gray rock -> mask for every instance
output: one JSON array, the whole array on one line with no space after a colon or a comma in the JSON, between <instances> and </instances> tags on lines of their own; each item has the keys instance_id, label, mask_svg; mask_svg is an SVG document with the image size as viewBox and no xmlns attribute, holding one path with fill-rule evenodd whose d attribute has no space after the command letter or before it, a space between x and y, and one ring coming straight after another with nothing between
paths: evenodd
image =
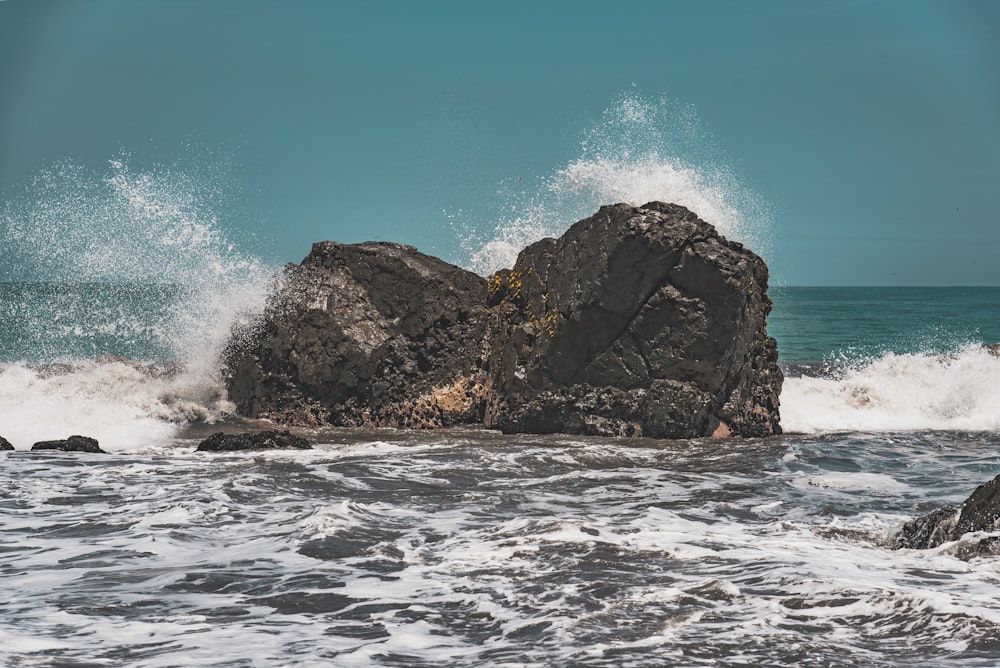
<instances>
[{"instance_id":1,"label":"gray rock","mask_svg":"<svg viewBox=\"0 0 1000 668\"><path fill-rule=\"evenodd\" d=\"M288 268L283 287L272 299L261 328L248 336L236 337L229 349L229 395L243 415L268 418L284 424L327 424L356 427L436 427L480 421L482 412L480 369L485 318L485 279L404 245L372 242L356 245L317 242L302 264Z\"/></svg>"},{"instance_id":2,"label":"gray rock","mask_svg":"<svg viewBox=\"0 0 1000 668\"><path fill-rule=\"evenodd\" d=\"M311 445L303 438L294 435L287 431L275 431L253 432L234 434L226 434L222 432L214 433L199 444L197 451L206 452L234 451L276 449L312 449Z\"/></svg>"},{"instance_id":3,"label":"gray rock","mask_svg":"<svg viewBox=\"0 0 1000 668\"><path fill-rule=\"evenodd\" d=\"M944 543L957 540L967 533L980 531L993 532L1000 528L1000 475L976 488L960 509L947 506L907 522L895 537L893 543L893 547L923 549L936 547ZM984 546L989 548L988 552L993 552L997 542L996 537L987 537Z\"/></svg>"},{"instance_id":4,"label":"gray rock","mask_svg":"<svg viewBox=\"0 0 1000 668\"><path fill-rule=\"evenodd\" d=\"M703 436L759 436L779 433L778 398L782 382L775 341L766 334L768 269L757 255L718 235L714 228L683 207L652 202L641 208L623 204L605 207L592 217L577 223L559 239L545 239L523 250L514 267L485 279L403 245L383 243L348 245L320 242L300 265L291 265L257 329L235 333L227 352L228 393L241 414L284 424L422 428L477 423L511 432L562 433L679 438Z\"/></svg>"},{"instance_id":5,"label":"gray rock","mask_svg":"<svg viewBox=\"0 0 1000 668\"><path fill-rule=\"evenodd\" d=\"M12 451L16 449L11 444L4 438L0 436L0 451Z\"/></svg>"},{"instance_id":6,"label":"gray rock","mask_svg":"<svg viewBox=\"0 0 1000 668\"><path fill-rule=\"evenodd\" d=\"M951 540L959 513L958 509L952 506L946 506L914 519L906 523L894 538L892 545L895 549L906 548L924 549L937 546Z\"/></svg>"},{"instance_id":7,"label":"gray rock","mask_svg":"<svg viewBox=\"0 0 1000 668\"><path fill-rule=\"evenodd\" d=\"M97 440L89 437L74 435L64 440L41 441L33 444L31 450L36 451L52 450L70 452L107 453L100 448Z\"/></svg>"},{"instance_id":8,"label":"gray rock","mask_svg":"<svg viewBox=\"0 0 1000 668\"><path fill-rule=\"evenodd\" d=\"M492 398L484 422L508 432L547 432L625 434L677 438L717 435L759 436L780 433L778 403L783 377L778 367L776 342L766 334L766 319L772 304L766 295L768 275L763 260L737 243L728 241L685 207L654 202L638 208L623 204L602 207L596 215L575 224L559 239L544 239L523 250L513 268L490 277L489 288L493 315L487 338L486 382Z\"/></svg>"}]
</instances>

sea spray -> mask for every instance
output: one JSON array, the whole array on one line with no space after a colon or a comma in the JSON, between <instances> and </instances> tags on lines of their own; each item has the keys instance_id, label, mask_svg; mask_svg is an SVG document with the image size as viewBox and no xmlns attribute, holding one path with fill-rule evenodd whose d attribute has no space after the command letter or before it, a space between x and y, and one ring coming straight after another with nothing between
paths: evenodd
<instances>
[{"instance_id":1,"label":"sea spray","mask_svg":"<svg viewBox=\"0 0 1000 668\"><path fill-rule=\"evenodd\" d=\"M579 156L541 178L500 184L498 205L485 216L492 222L473 221L467 213L453 218L452 223L462 241L465 267L484 275L513 264L520 249L541 238L559 236L573 223L594 213L601 205L624 202L638 206L656 200L681 204L715 226L724 236L743 243L765 258L769 251L770 212L763 198L742 182L700 124L693 107L681 105L666 98L649 99L630 92L619 96L580 140Z\"/></svg>"},{"instance_id":2,"label":"sea spray","mask_svg":"<svg viewBox=\"0 0 1000 668\"><path fill-rule=\"evenodd\" d=\"M275 272L229 240L219 214L224 208L224 185L212 169L185 171L176 167L131 168L127 156L119 156L100 171L66 160L39 172L23 192L11 199L0 213L0 240L6 256L1 314L5 327L0 373L0 429L19 447L29 446L32 438L65 437L64 431L88 432L112 448L137 447L173 432L168 423L217 418L230 407L221 388L219 358L234 325L254 318Z\"/></svg>"}]
</instances>

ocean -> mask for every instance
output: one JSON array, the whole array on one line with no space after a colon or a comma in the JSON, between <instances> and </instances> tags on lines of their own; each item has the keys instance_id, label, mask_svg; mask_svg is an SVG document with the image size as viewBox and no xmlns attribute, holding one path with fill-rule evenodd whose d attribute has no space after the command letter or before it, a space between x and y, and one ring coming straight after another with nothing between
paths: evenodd
<instances>
[{"instance_id":1,"label":"ocean","mask_svg":"<svg viewBox=\"0 0 1000 668\"><path fill-rule=\"evenodd\" d=\"M787 376L781 398L783 435L760 439L666 441L558 436L508 436L475 428L425 432L316 430L304 432L314 450L207 454L194 449L209 433L268 427L235 417L222 388L219 358L234 323L253 321L277 269L240 247L199 176L143 170L116 159L103 171L61 162L0 205L0 432L17 450L0 454L0 665L77 667L466 666L1000 666L1000 560L974 553L967 538L929 550L891 550L891 538L907 519L962 500L1000 470L1000 361L982 346L1000 341L1000 288L771 287L774 306L768 325ZM517 249L614 201L673 200L699 213L726 234L767 255L767 207L724 169L698 169L659 145L659 110L627 97L574 160L542 180L534 192L516 192L491 231L459 217L449 221L465 265L482 273L510 264ZM29 452L32 443L76 434L95 437L109 454ZM620 137L654 138L648 150L618 143Z\"/></svg>"},{"instance_id":2,"label":"ocean","mask_svg":"<svg viewBox=\"0 0 1000 668\"><path fill-rule=\"evenodd\" d=\"M661 666L665 665L990 666L1000 664L1000 567L993 557L971 556L961 541L930 550L890 550L886 543L904 521L946 503L959 503L979 484L1000 473L1000 361L981 348L1000 339L1000 288L776 288L769 328L777 338L787 378L782 397L784 435L766 439L666 441L505 435L472 429L420 433L313 431L313 451L196 454L196 443L212 431L261 427L232 417L211 373L176 366L175 314L192 296L175 285L22 283L0 285L0 432L19 450L0 454L0 584L0 664L14 666ZM33 442L78 433L97 437L110 455L27 453Z\"/></svg>"}]
</instances>

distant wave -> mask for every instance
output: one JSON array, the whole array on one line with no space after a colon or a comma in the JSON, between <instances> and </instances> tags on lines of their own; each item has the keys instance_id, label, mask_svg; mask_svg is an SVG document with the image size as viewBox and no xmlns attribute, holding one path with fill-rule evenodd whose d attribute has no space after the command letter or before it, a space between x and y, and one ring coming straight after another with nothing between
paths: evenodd
<instances>
[{"instance_id":1,"label":"distant wave","mask_svg":"<svg viewBox=\"0 0 1000 668\"><path fill-rule=\"evenodd\" d=\"M786 378L781 397L781 423L785 432L882 431L940 430L990 431L1000 429L1000 358L990 354L981 345L968 345L949 353L886 354L880 357L846 365L825 376L797 375Z\"/></svg>"}]
</instances>

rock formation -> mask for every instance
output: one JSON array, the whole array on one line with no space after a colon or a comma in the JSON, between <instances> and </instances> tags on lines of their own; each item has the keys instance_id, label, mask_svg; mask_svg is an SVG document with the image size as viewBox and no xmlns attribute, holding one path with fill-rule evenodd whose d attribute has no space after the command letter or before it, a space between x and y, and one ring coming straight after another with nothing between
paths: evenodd
<instances>
[{"instance_id":1,"label":"rock formation","mask_svg":"<svg viewBox=\"0 0 1000 668\"><path fill-rule=\"evenodd\" d=\"M226 434L218 431L202 441L196 451L205 452L217 452L274 449L312 449L311 445L303 438L293 435L288 430L280 432L274 431L255 432L234 434Z\"/></svg>"},{"instance_id":2,"label":"rock formation","mask_svg":"<svg viewBox=\"0 0 1000 668\"><path fill-rule=\"evenodd\" d=\"M682 206L654 203L638 208L623 204L608 206L572 227L559 239L544 239L523 250L514 267L485 279L403 245L380 243L349 245L319 242L301 265L289 267L257 330L236 335L228 351L229 394L242 414L288 424L331 424L343 426L435 427L476 422L511 432L553 432L681 438L699 436L757 436L779 433L778 400L782 381L775 342L766 333L768 271L760 257L717 234L713 227Z\"/></svg>"},{"instance_id":3,"label":"rock formation","mask_svg":"<svg viewBox=\"0 0 1000 668\"><path fill-rule=\"evenodd\" d=\"M714 228L683 207L653 202L639 209L625 204L602 207L597 214L572 226L560 239L544 239L523 250L513 268L492 276L489 285L493 319L487 341L487 384L496 399L485 416L486 424L508 431L641 435L664 438L718 435L759 436L778 433L778 397L783 377L777 366L777 345L764 331L771 303L766 295L768 275L763 259L718 235Z\"/></svg>"},{"instance_id":4,"label":"rock formation","mask_svg":"<svg viewBox=\"0 0 1000 668\"><path fill-rule=\"evenodd\" d=\"M960 509L949 506L944 507L906 523L894 539L894 547L923 549L936 547L944 543L957 540L967 533L980 531L989 532L1000 530L1000 474L992 480L976 488ZM1000 537L988 537L979 542L984 551L991 552L1000 548Z\"/></svg>"},{"instance_id":5,"label":"rock formation","mask_svg":"<svg viewBox=\"0 0 1000 668\"><path fill-rule=\"evenodd\" d=\"M477 380L485 322L486 282L482 277L403 245L380 242L352 245L318 242L302 263L289 269L259 331L252 333L253 345L244 349L237 340L230 348L230 396L242 414L288 424L322 424L408 428L435 427L478 421L481 414L480 387Z\"/></svg>"},{"instance_id":6,"label":"rock formation","mask_svg":"<svg viewBox=\"0 0 1000 668\"><path fill-rule=\"evenodd\" d=\"M95 439L83 436L74 435L64 440L41 441L33 444L31 450L33 451L54 450L68 452L107 453L99 447L99 442Z\"/></svg>"},{"instance_id":7,"label":"rock formation","mask_svg":"<svg viewBox=\"0 0 1000 668\"><path fill-rule=\"evenodd\" d=\"M0 436L0 451L12 451L16 449L11 444L4 438Z\"/></svg>"}]
</instances>

